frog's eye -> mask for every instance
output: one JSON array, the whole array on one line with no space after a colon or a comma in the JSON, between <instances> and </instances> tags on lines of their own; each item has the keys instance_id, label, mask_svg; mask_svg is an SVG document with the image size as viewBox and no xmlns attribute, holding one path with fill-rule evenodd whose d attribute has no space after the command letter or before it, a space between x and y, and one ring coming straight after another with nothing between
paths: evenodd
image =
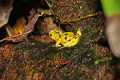
<instances>
[{"instance_id":1,"label":"frog's eye","mask_svg":"<svg viewBox=\"0 0 120 80\"><path fill-rule=\"evenodd\" d=\"M49 36L52 36L52 33L50 33Z\"/></svg>"}]
</instances>

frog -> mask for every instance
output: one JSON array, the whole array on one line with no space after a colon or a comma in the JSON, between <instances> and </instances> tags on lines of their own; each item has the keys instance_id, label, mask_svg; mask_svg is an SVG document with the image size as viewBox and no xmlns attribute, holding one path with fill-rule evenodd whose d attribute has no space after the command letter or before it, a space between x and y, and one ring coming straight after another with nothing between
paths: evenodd
<instances>
[{"instance_id":1,"label":"frog","mask_svg":"<svg viewBox=\"0 0 120 80\"><path fill-rule=\"evenodd\" d=\"M55 47L63 48L68 47L74 47L79 41L82 34L81 35L81 31L79 27L76 31L77 32L64 32L58 29L51 30L49 33L50 38L54 40L55 42Z\"/></svg>"}]
</instances>

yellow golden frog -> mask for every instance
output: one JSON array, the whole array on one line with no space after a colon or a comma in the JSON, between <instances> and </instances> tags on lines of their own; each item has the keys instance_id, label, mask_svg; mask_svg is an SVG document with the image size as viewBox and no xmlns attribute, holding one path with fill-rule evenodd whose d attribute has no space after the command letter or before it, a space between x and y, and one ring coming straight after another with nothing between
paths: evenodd
<instances>
[{"instance_id":1,"label":"yellow golden frog","mask_svg":"<svg viewBox=\"0 0 120 80\"><path fill-rule=\"evenodd\" d=\"M55 29L49 32L49 34L50 38L54 40L56 42L55 45L57 47L70 47L75 46L79 41L81 36L81 32L79 27L77 31L78 32L73 33L75 32L63 32L57 29Z\"/></svg>"}]
</instances>

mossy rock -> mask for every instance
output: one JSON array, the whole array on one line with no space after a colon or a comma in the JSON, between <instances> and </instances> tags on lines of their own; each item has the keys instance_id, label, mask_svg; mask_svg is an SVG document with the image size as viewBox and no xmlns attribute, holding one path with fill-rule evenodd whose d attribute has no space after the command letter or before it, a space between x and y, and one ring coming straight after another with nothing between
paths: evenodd
<instances>
[{"instance_id":1,"label":"mossy rock","mask_svg":"<svg viewBox=\"0 0 120 80\"><path fill-rule=\"evenodd\" d=\"M61 22L69 22L73 21L78 20L83 16L88 16L86 15L92 14L96 12L100 11L100 9L98 9L98 0L90 0L92 1L86 0L53 0L52 2L54 3L52 7L51 7L54 13L54 15L55 15L59 18Z\"/></svg>"},{"instance_id":2,"label":"mossy rock","mask_svg":"<svg viewBox=\"0 0 120 80\"><path fill-rule=\"evenodd\" d=\"M52 47L52 44L44 43L30 39L29 40L28 42L24 42L17 44L15 44L14 49L15 52L16 50L16 55L18 55L18 57L19 58L14 61L17 61L19 65L23 65L24 64L20 63L19 64L18 59L21 61L24 62L24 59L25 59L26 60L29 56L30 58L30 60L25 63L30 63L28 62L33 61L33 65L35 65L35 67L33 69L41 71L47 80L69 80L73 79L78 80L92 80L98 77L96 76L99 75L98 68L98 66L100 70L104 66L100 64L95 64L95 61L100 58L100 59L104 59L104 57L99 55L98 54L96 47L97 44L96 39L99 38L105 37L103 30L104 24L103 26L104 21L101 21L104 19L100 16L95 17L91 18L78 22L71 23L76 26L81 26L82 35L80 40L78 44L76 46L69 48L64 48L60 49L55 47ZM55 61L59 60L59 58L64 58L66 62L67 61L70 61L70 63L64 64L59 63L59 61L56 65ZM109 78L109 74L112 75L112 71L111 73L112 68L109 67L111 66L108 66L104 69L109 69L107 73L104 71L103 71ZM107 61L102 63L102 64L107 65L109 64L110 60ZM108 52L106 53L110 55L104 56L107 57L111 57L110 52ZM21 55L25 55L27 56L22 59ZM101 78L104 80L101 75L101 77L98 78L101 79ZM99 54L101 54L103 53L99 51ZM40 67L38 66L42 66L42 68ZM95 74L91 74L91 72L93 73ZM26 66L25 64L24 68ZM82 65L82 69L81 67ZM102 74L101 72L100 74ZM90 75L87 75L88 74Z\"/></svg>"},{"instance_id":3,"label":"mossy rock","mask_svg":"<svg viewBox=\"0 0 120 80\"><path fill-rule=\"evenodd\" d=\"M95 64L95 61L100 58L101 59L103 59L105 57L111 57L110 51L105 53L109 54L105 56L101 56L101 54L104 52L100 51L98 52L96 48L100 47L99 46L99 44L97 42L99 38L104 38L105 40L104 27L104 20L103 16L98 15L98 16L87 18L83 20L79 21L72 22L70 21L70 24L81 28L82 35L80 40L78 44L76 46L69 48L58 48L51 46L54 44L43 43L39 41L34 40L30 38L28 38L28 41L21 42L17 44L13 44L14 52L14 56L12 62L11 61L7 61L10 63L6 66L5 66L7 69L13 69L14 67L12 68L10 67L13 65L17 71L19 80L22 80L27 79L27 76L34 77L34 75L35 73L40 74L45 78L40 80L94 80L92 79L101 80L107 80L106 75L110 78L112 75L112 68L109 66L110 60L107 61L102 63L102 65L100 64ZM70 0L56 0L52 8L55 13L55 15L57 15L61 21L65 22L74 19L78 20L76 19L80 16L88 15L90 13L96 12L96 9L94 9L95 3L98 1L96 0ZM76 3L80 3L80 5L77 5L75 9L75 11L74 12L73 7ZM2 72L4 76L5 75L7 75L3 73L9 71L7 70L5 71L1 71L0 75L2 76ZM77 10L79 6L81 6L84 8L79 8L82 10ZM60 59L63 59L62 63L61 61L60 63ZM2 65L4 64L1 64L1 69L3 68ZM74 14L76 14L74 16L70 16ZM69 12L71 10L72 8L72 12ZM64 62L68 61L68 63L66 63ZM6 73L9 74L10 74L10 72ZM32 75L27 75L27 74L31 74ZM58 11L59 9L60 11L60 12ZM69 13L65 13L65 12L67 12ZM103 75L104 72L105 75ZM95 46L98 45L97 47ZM63 5L64 3L64 7Z\"/></svg>"}]
</instances>

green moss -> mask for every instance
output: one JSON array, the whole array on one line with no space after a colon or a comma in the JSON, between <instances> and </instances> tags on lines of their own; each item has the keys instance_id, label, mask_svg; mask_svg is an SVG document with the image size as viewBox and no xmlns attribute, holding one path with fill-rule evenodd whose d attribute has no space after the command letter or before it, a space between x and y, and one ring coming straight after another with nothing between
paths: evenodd
<instances>
[{"instance_id":1,"label":"green moss","mask_svg":"<svg viewBox=\"0 0 120 80\"><path fill-rule=\"evenodd\" d=\"M46 0L49 7L52 7L54 4L56 0Z\"/></svg>"},{"instance_id":2,"label":"green moss","mask_svg":"<svg viewBox=\"0 0 120 80\"><path fill-rule=\"evenodd\" d=\"M80 4L76 4L72 6L73 10L73 11L78 12L79 12L81 8Z\"/></svg>"}]
</instances>

